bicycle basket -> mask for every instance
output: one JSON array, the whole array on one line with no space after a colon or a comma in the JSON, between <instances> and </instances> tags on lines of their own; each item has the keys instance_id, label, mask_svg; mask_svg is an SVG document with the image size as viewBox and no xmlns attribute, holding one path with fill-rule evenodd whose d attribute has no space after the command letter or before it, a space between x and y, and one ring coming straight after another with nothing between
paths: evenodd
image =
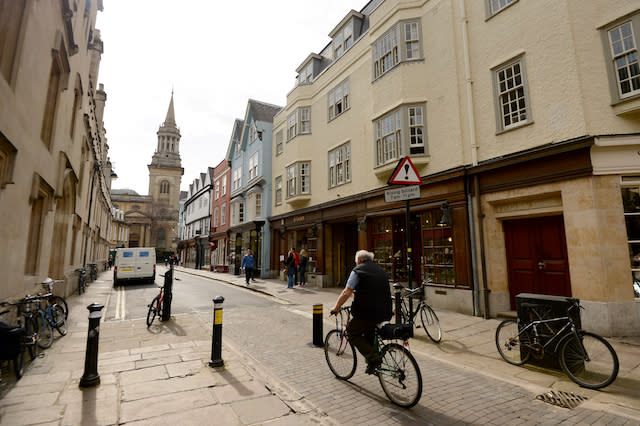
<instances>
[{"instance_id":1,"label":"bicycle basket","mask_svg":"<svg viewBox=\"0 0 640 426\"><path fill-rule=\"evenodd\" d=\"M379 328L379 332L380 336L383 340L398 339L406 340L413 337L413 328L411 324L394 324L388 323Z\"/></svg>"},{"instance_id":2,"label":"bicycle basket","mask_svg":"<svg viewBox=\"0 0 640 426\"><path fill-rule=\"evenodd\" d=\"M24 334L24 328L13 326L5 321L0 321L0 360L11 360L16 358L21 348L20 344L21 338Z\"/></svg>"}]
</instances>

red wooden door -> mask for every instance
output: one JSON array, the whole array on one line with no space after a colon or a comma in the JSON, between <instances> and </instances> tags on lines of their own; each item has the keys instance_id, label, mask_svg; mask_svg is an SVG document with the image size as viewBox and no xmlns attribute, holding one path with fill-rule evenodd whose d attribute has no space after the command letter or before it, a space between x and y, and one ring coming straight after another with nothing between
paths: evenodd
<instances>
[{"instance_id":1,"label":"red wooden door","mask_svg":"<svg viewBox=\"0 0 640 426\"><path fill-rule=\"evenodd\" d=\"M563 296L571 296L571 289L564 227L562 215L536 218L513 220L503 222L505 237L511 309L515 309L515 296L520 293L530 293Z\"/></svg>"}]
</instances>

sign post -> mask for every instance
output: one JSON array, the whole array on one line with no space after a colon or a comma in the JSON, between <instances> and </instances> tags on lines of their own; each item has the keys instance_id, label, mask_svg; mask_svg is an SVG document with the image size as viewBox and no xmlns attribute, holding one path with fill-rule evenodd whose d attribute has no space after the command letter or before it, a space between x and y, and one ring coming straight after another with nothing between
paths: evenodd
<instances>
[{"instance_id":1,"label":"sign post","mask_svg":"<svg viewBox=\"0 0 640 426\"><path fill-rule=\"evenodd\" d=\"M410 200L420 198L420 186L423 181L409 157L410 156L406 156L399 161L389 179L387 184L394 185L412 185L404 188L385 190L385 202L392 202L402 200L406 200L406 212L405 216L406 224L407 252L407 264L408 288L413 289L412 280L412 242L410 222ZM413 313L413 305L411 296L409 299L409 310ZM409 319L413 326L413 318L410 314Z\"/></svg>"}]
</instances>

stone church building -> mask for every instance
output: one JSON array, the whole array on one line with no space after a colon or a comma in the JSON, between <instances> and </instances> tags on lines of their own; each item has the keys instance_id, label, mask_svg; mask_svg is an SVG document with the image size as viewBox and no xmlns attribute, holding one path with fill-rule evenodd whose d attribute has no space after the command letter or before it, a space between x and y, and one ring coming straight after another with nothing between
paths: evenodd
<instances>
[{"instance_id":1,"label":"stone church building","mask_svg":"<svg viewBox=\"0 0 640 426\"><path fill-rule=\"evenodd\" d=\"M165 120L157 132L158 139L156 149L148 166L149 174L149 186L148 195L141 195L130 189L112 189L111 198L114 205L125 212L125 221L129 224L130 230L128 247L155 247L158 259L164 259L166 255L175 253L177 245L179 210L179 201L181 178L184 173L181 163L179 148L181 135L175 120L173 96L173 92Z\"/></svg>"}]
</instances>

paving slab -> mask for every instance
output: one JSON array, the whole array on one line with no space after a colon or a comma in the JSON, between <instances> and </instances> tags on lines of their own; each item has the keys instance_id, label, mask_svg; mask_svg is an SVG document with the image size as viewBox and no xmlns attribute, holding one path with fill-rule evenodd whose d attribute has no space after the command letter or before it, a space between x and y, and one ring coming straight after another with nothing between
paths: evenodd
<instances>
[{"instance_id":1,"label":"paving slab","mask_svg":"<svg viewBox=\"0 0 640 426\"><path fill-rule=\"evenodd\" d=\"M247 381L214 387L213 390L214 394L219 402L223 404L242 400L251 399L264 396L271 395L271 391L262 383L257 381L251 380L253 381Z\"/></svg>"},{"instance_id":2,"label":"paving slab","mask_svg":"<svg viewBox=\"0 0 640 426\"><path fill-rule=\"evenodd\" d=\"M149 418L144 420L127 423L127 426L174 426L180 424L185 424L185 419L188 419L189 426L209 426L213 424L218 424L227 426L241 425L239 418L229 406L214 405L200 408L185 410L179 413L169 414Z\"/></svg>"},{"instance_id":3,"label":"paving slab","mask_svg":"<svg viewBox=\"0 0 640 426\"><path fill-rule=\"evenodd\" d=\"M181 392L174 392L170 394L146 398L128 402L124 401L121 405L120 422L127 423L136 420L148 419L166 414L183 412L195 408L203 407L216 404L215 397L209 388L198 389Z\"/></svg>"},{"instance_id":4,"label":"paving slab","mask_svg":"<svg viewBox=\"0 0 640 426\"><path fill-rule=\"evenodd\" d=\"M247 425L272 420L292 413L291 409L276 396L267 396L262 398L240 401L231 403L231 407L236 413L242 423Z\"/></svg>"}]
</instances>

